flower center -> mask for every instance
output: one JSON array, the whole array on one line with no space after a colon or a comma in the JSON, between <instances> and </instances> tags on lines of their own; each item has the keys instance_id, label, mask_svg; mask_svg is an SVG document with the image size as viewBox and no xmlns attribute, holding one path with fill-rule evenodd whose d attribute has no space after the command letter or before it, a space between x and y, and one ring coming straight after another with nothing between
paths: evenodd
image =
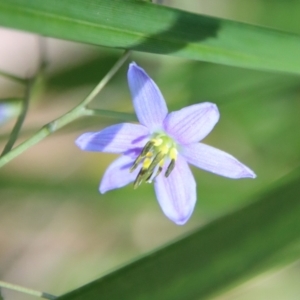
<instances>
[{"instance_id":1,"label":"flower center","mask_svg":"<svg viewBox=\"0 0 300 300\"><path fill-rule=\"evenodd\" d=\"M132 172L137 168L140 163L142 163L142 167L139 172L137 177L134 182L134 188L136 188L144 181L150 183L162 172L166 159L170 159L170 162L167 168L165 173L165 177L168 177L172 171L174 169L178 151L177 152L176 143L169 136L160 133L156 135L151 139L147 142L140 154L135 161L131 167L130 172Z\"/></svg>"}]
</instances>

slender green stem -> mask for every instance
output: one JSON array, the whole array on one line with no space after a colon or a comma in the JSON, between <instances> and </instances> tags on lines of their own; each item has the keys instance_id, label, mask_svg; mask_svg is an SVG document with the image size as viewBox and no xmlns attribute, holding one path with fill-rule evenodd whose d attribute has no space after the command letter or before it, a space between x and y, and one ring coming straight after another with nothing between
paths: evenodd
<instances>
[{"instance_id":1,"label":"slender green stem","mask_svg":"<svg viewBox=\"0 0 300 300\"><path fill-rule=\"evenodd\" d=\"M0 286L1 288L5 288L23 293L38 297L42 298L47 299L53 300L57 298L56 296L46 293L34 290L20 286L13 284L8 283L6 282L0 281Z\"/></svg>"},{"instance_id":2,"label":"slender green stem","mask_svg":"<svg viewBox=\"0 0 300 300\"><path fill-rule=\"evenodd\" d=\"M52 133L46 128L48 127L44 127L40 130L30 138L25 141L18 146L13 149L5 155L0 158L0 167L4 166L7 163L24 152L26 150L32 146L36 144L42 140L46 137Z\"/></svg>"},{"instance_id":3,"label":"slender green stem","mask_svg":"<svg viewBox=\"0 0 300 300\"><path fill-rule=\"evenodd\" d=\"M128 57L130 53L129 51L125 51L124 53L111 69L99 83L88 95L83 101L74 108L65 114L53 121L47 124L41 128L38 132L28 139L22 143L0 158L0 167L4 166L7 163L19 155L32 146L36 144L52 133L80 117L86 115L86 105L90 103L116 73L124 63Z\"/></svg>"},{"instance_id":4,"label":"slender green stem","mask_svg":"<svg viewBox=\"0 0 300 300\"><path fill-rule=\"evenodd\" d=\"M40 36L37 36L37 40L39 51L39 71L37 72L43 73L48 64L48 58L47 60L48 54L47 40L46 37L42 36L38 35Z\"/></svg>"},{"instance_id":5,"label":"slender green stem","mask_svg":"<svg viewBox=\"0 0 300 300\"><path fill-rule=\"evenodd\" d=\"M126 121L137 121L136 115L134 114L119 112L112 111L99 109L86 109L84 112L86 116L101 116L115 118Z\"/></svg>"},{"instance_id":6,"label":"slender green stem","mask_svg":"<svg viewBox=\"0 0 300 300\"><path fill-rule=\"evenodd\" d=\"M16 76L3 71L0 71L0 76L2 76L6 78L14 81L18 83L25 84L26 84L26 80L22 78Z\"/></svg>"},{"instance_id":7,"label":"slender green stem","mask_svg":"<svg viewBox=\"0 0 300 300\"><path fill-rule=\"evenodd\" d=\"M21 129L26 116L28 110L30 97L32 84L33 84L33 79L29 79L27 83L25 97L22 103L22 108L18 118L12 131L9 138L7 143L4 148L1 154L1 158L3 156L11 150L18 137L19 133Z\"/></svg>"},{"instance_id":8,"label":"slender green stem","mask_svg":"<svg viewBox=\"0 0 300 300\"><path fill-rule=\"evenodd\" d=\"M124 63L126 61L130 54L130 50L126 50L119 60L115 63L115 64L111 69L99 83L92 91L79 105L79 106L83 107L90 103L95 97L104 87L111 79L116 73Z\"/></svg>"}]
</instances>

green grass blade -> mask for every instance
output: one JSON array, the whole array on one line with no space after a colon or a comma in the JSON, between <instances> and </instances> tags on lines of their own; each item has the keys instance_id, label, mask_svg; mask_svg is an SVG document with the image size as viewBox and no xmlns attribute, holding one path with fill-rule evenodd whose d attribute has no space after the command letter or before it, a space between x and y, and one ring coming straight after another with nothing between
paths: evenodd
<instances>
[{"instance_id":1,"label":"green grass blade","mask_svg":"<svg viewBox=\"0 0 300 300\"><path fill-rule=\"evenodd\" d=\"M125 0L61 0L57 1L43 0L0 0L0 25L38 33L47 36L116 48L124 48L148 52L179 56L185 58L256 69L273 70L295 73L300 73L300 36L227 20L198 15L141 1Z\"/></svg>"},{"instance_id":2,"label":"green grass blade","mask_svg":"<svg viewBox=\"0 0 300 300\"><path fill-rule=\"evenodd\" d=\"M299 169L296 177L294 172L282 183L252 204L240 210L211 223L181 240L147 256L80 288L58 298L60 300L88 300L92 299L111 300L142 300L183 300L206 299L271 267L299 258L299 252L292 251L287 260L286 255L288 247L293 248L300 239L299 227L300 213L300 178Z\"/></svg>"}]
</instances>

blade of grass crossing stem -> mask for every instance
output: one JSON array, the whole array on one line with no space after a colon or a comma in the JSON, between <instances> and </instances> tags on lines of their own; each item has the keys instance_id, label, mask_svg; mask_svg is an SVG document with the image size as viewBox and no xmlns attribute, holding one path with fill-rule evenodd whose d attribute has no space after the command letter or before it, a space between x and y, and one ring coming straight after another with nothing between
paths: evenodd
<instances>
[{"instance_id":1,"label":"blade of grass crossing stem","mask_svg":"<svg viewBox=\"0 0 300 300\"><path fill-rule=\"evenodd\" d=\"M0 0L0 25L33 32L47 36L116 48L123 48L182 57L189 59L200 60L229 65L257 69L283 71L300 74L300 36L232 21L199 15L142 1L126 0L62 0L58 1L44 0Z\"/></svg>"},{"instance_id":2,"label":"blade of grass crossing stem","mask_svg":"<svg viewBox=\"0 0 300 300\"><path fill-rule=\"evenodd\" d=\"M60 300L83 300L98 299L101 295L101 300L153 300L183 300L206 299L258 274L275 265L286 261L286 249L293 246L300 241L299 223L300 217L300 169L275 185L275 188L247 207L214 221L203 228L176 242L80 288L58 298ZM297 259L295 252L290 259Z\"/></svg>"}]
</instances>

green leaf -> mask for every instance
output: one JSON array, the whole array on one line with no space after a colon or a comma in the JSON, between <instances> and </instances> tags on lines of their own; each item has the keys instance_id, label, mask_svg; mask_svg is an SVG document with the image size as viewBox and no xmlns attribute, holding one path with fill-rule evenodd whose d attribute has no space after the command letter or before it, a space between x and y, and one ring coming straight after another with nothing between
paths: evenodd
<instances>
[{"instance_id":1,"label":"green leaf","mask_svg":"<svg viewBox=\"0 0 300 300\"><path fill-rule=\"evenodd\" d=\"M299 226L300 212L300 189L299 184L300 178L299 169L281 182L277 182L274 189L250 205L213 222L184 238L164 248L142 258L124 267L82 287L58 298L60 300L87 300L91 299L112 300L116 299L131 300L183 300L206 299L222 291L271 267L300 258L298 248L294 248L300 240ZM285 258L288 252L289 258Z\"/></svg>"},{"instance_id":2,"label":"green leaf","mask_svg":"<svg viewBox=\"0 0 300 300\"><path fill-rule=\"evenodd\" d=\"M300 37L296 35L227 20L199 15L141 1L125 0L61 0L57 1L43 0L0 0L0 25L34 32L48 36L109 47L130 49L154 53L173 55L186 58L249 68L300 73Z\"/></svg>"}]
</instances>

